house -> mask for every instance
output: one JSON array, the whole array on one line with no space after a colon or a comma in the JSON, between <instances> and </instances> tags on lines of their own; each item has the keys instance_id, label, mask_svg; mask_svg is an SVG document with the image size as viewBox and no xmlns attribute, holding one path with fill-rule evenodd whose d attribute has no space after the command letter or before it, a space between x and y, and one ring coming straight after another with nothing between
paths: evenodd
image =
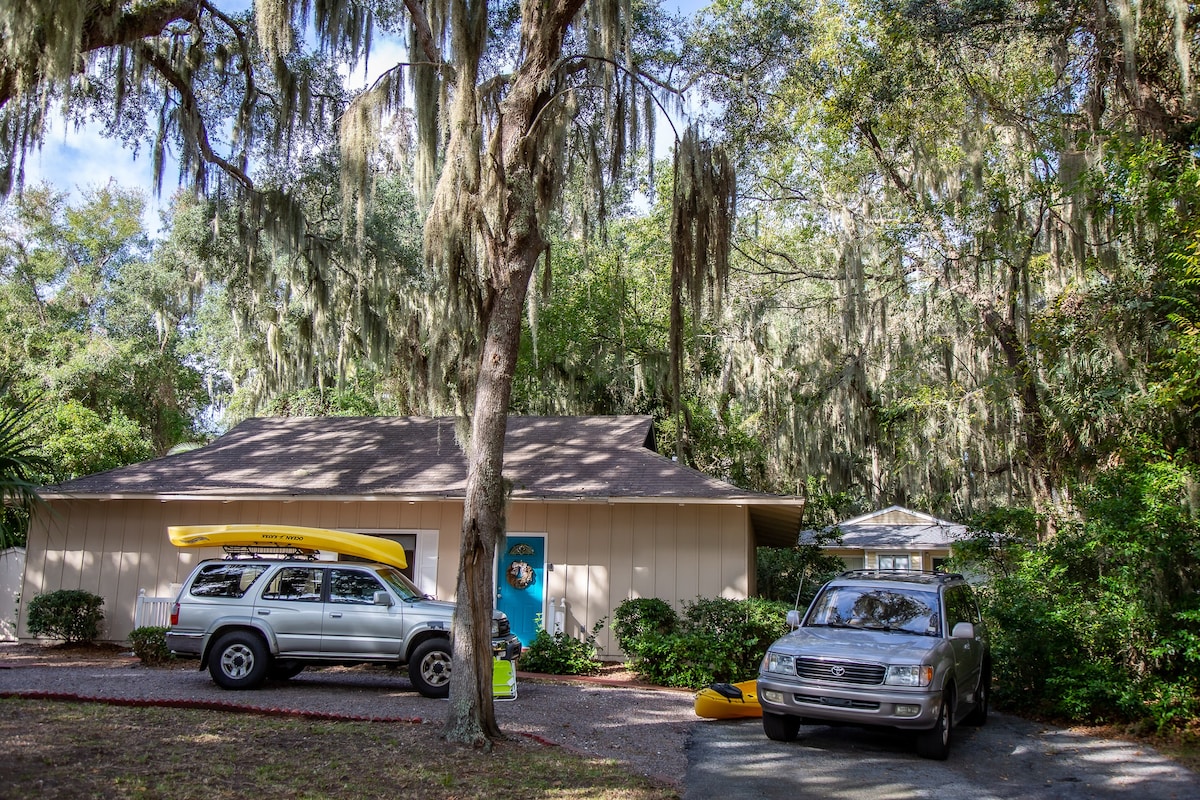
<instances>
[{"instance_id":1,"label":"house","mask_svg":"<svg viewBox=\"0 0 1200 800\"><path fill-rule=\"evenodd\" d=\"M49 509L34 516L27 547L23 597L63 588L83 589L105 597L106 640L123 641L132 629L139 589L151 596L171 596L196 562L221 552L177 549L168 543L166 527L184 524L268 523L330 528L386 536L402 543L408 552L410 577L428 594L452 600L456 587L466 468L454 418L250 418L205 447L74 480L43 491ZM527 643L557 616L572 635L588 632L627 598L658 597L676 606L699 597L745 598L754 592L755 548L760 545L791 546L796 540L802 508L801 499L749 492L681 465L654 451L653 419L645 416L510 417L505 447L505 476L512 484L507 510L507 539L497 553L497 607L509 614L515 632ZM602 655L617 657L620 653L607 625L596 638ZM18 630L27 637L23 616Z\"/></svg>"},{"instance_id":2,"label":"house","mask_svg":"<svg viewBox=\"0 0 1200 800\"><path fill-rule=\"evenodd\" d=\"M966 526L954 523L898 506L893 506L838 523L836 527L842 535L842 544L825 548L830 552L841 557L848 569L907 569L935 571L950 557L951 544L966 533ZM801 540L811 531L801 533Z\"/></svg>"}]
</instances>

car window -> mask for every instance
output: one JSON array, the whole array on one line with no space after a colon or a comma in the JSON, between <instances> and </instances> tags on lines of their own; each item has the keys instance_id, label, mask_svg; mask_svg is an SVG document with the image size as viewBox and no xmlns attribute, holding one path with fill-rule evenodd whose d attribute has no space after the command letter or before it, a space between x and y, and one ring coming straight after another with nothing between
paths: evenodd
<instances>
[{"instance_id":1,"label":"car window","mask_svg":"<svg viewBox=\"0 0 1200 800\"><path fill-rule=\"evenodd\" d=\"M903 631L923 635L940 635L940 624L936 595L933 591L903 588L886 588L855 586L834 586L826 588L813 604L806 625Z\"/></svg>"},{"instance_id":2,"label":"car window","mask_svg":"<svg viewBox=\"0 0 1200 800\"><path fill-rule=\"evenodd\" d=\"M285 600L303 602L321 602L322 570L311 567L286 567L279 570L269 581L262 594L263 599L272 600Z\"/></svg>"},{"instance_id":3,"label":"car window","mask_svg":"<svg viewBox=\"0 0 1200 800\"><path fill-rule=\"evenodd\" d=\"M424 598L424 594L400 571L390 567L379 569L379 574L395 593L405 600L410 600Z\"/></svg>"},{"instance_id":4,"label":"car window","mask_svg":"<svg viewBox=\"0 0 1200 800\"><path fill-rule=\"evenodd\" d=\"M370 573L358 570L338 569L330 569L330 603L360 604L374 604L374 592L384 591L384 587L376 577Z\"/></svg>"},{"instance_id":5,"label":"car window","mask_svg":"<svg viewBox=\"0 0 1200 800\"><path fill-rule=\"evenodd\" d=\"M247 564L232 562L222 562L204 566L196 575L190 588L190 594L199 597L212 597L239 598L243 597L256 580L267 570L267 564Z\"/></svg>"},{"instance_id":6,"label":"car window","mask_svg":"<svg viewBox=\"0 0 1200 800\"><path fill-rule=\"evenodd\" d=\"M978 622L978 614L973 600L967 587L960 585L949 587L946 591L946 604L950 631L958 622L969 622L973 624Z\"/></svg>"}]
</instances>

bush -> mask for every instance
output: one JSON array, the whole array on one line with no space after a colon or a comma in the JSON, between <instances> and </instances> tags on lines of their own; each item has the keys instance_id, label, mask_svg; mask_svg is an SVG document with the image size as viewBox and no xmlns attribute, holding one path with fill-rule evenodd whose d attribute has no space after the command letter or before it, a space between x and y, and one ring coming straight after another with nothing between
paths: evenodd
<instances>
[{"instance_id":1,"label":"bush","mask_svg":"<svg viewBox=\"0 0 1200 800\"><path fill-rule=\"evenodd\" d=\"M978 595L991 632L997 705L1025 712L1048 714L1083 722L1134 722L1160 731L1189 729L1200 720L1200 598L1194 588L1200 584L1200 522L1190 513L1189 490L1196 480L1195 469L1165 460L1134 461L1098 473L1090 484L1075 488L1078 515L1058 520L1056 534L1039 542L1033 514L1018 515L1009 510L977 523L980 530L995 532L955 548L962 567L988 576Z\"/></svg>"},{"instance_id":2,"label":"bush","mask_svg":"<svg viewBox=\"0 0 1200 800\"><path fill-rule=\"evenodd\" d=\"M635 660L645 656L647 650L655 646L656 640L674 631L678 623L678 617L670 605L658 598L638 598L622 601L614 612L614 620L613 631L620 649Z\"/></svg>"},{"instance_id":3,"label":"bush","mask_svg":"<svg viewBox=\"0 0 1200 800\"><path fill-rule=\"evenodd\" d=\"M524 670L549 674L568 675L590 675L598 673L602 664L596 659L597 651L596 635L606 622L602 619L596 623L591 633L583 640L568 635L561 631L552 635L543 629L539 630L534 642L520 655L520 666Z\"/></svg>"},{"instance_id":4,"label":"bush","mask_svg":"<svg viewBox=\"0 0 1200 800\"><path fill-rule=\"evenodd\" d=\"M146 665L157 665L165 663L172 658L165 639L166 628L159 626L144 626L135 629L131 632L129 637L133 653Z\"/></svg>"},{"instance_id":5,"label":"bush","mask_svg":"<svg viewBox=\"0 0 1200 800\"><path fill-rule=\"evenodd\" d=\"M36 637L44 636L70 643L89 643L97 638L103 614L101 607L105 601L102 597L85 591L64 589L36 596L29 602L27 626L30 633Z\"/></svg>"},{"instance_id":6,"label":"bush","mask_svg":"<svg viewBox=\"0 0 1200 800\"><path fill-rule=\"evenodd\" d=\"M696 688L716 682L741 681L754 676L769 644L785 633L788 604L755 598L740 600L698 598L695 603L685 604L682 616L678 615L662 600L626 600L616 609L614 630L620 647L630 658L630 667L645 681L666 686Z\"/></svg>"}]
</instances>

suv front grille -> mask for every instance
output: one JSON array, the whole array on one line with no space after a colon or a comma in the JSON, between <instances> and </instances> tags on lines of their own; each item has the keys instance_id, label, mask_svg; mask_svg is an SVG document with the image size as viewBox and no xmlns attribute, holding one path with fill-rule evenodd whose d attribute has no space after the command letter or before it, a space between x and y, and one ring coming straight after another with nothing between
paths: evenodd
<instances>
[{"instance_id":1,"label":"suv front grille","mask_svg":"<svg viewBox=\"0 0 1200 800\"><path fill-rule=\"evenodd\" d=\"M885 675L884 665L844 661L835 661L801 657L796 659L795 670L797 676L810 679L838 683L868 685L882 685Z\"/></svg>"},{"instance_id":2,"label":"suv front grille","mask_svg":"<svg viewBox=\"0 0 1200 800\"><path fill-rule=\"evenodd\" d=\"M862 710L878 710L880 706L879 702L852 699L836 698L810 695L794 694L793 698L796 703L801 704L822 705L841 708L848 708Z\"/></svg>"},{"instance_id":3,"label":"suv front grille","mask_svg":"<svg viewBox=\"0 0 1200 800\"><path fill-rule=\"evenodd\" d=\"M507 637L510 633L510 619L506 616L498 620L498 637Z\"/></svg>"}]
</instances>

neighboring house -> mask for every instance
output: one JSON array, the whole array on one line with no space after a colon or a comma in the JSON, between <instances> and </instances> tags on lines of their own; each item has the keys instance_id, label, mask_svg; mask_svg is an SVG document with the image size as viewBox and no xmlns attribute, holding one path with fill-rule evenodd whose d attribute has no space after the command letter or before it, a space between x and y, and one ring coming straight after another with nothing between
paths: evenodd
<instances>
[{"instance_id":1,"label":"neighboring house","mask_svg":"<svg viewBox=\"0 0 1200 800\"><path fill-rule=\"evenodd\" d=\"M16 641L17 619L25 560L25 548L11 547L0 551L0 641Z\"/></svg>"},{"instance_id":2,"label":"neighboring house","mask_svg":"<svg viewBox=\"0 0 1200 800\"><path fill-rule=\"evenodd\" d=\"M838 523L836 527L842 535L842 544L825 548L842 558L848 569L908 569L930 571L939 569L949 557L952 544L966 532L967 527L898 506L892 506L884 509ZM800 534L802 540L811 531Z\"/></svg>"},{"instance_id":3,"label":"neighboring house","mask_svg":"<svg viewBox=\"0 0 1200 800\"><path fill-rule=\"evenodd\" d=\"M61 588L85 589L105 597L106 640L124 641L132 628L137 594L167 596L200 558L222 555L217 551L177 549L167 542L166 527L181 524L268 523L311 526L379 534L400 541L409 553L410 575L424 592L451 600L456 588L466 466L453 418L319 418L263 418L247 420L206 447L74 480L43 491L49 509L35 514L28 540L24 598ZM542 625L561 615L568 633L585 634L602 618L611 626L614 608L626 598L659 597L675 605L701 597L745 598L754 592L755 546L795 544L803 500L749 492L685 467L654 451L653 420L646 416L590 417L510 417L505 450L505 476L512 486L507 511L508 540L497 551L497 606L512 618L514 631L528 643ZM597 637L602 656L620 655L607 625Z\"/></svg>"}]
</instances>

